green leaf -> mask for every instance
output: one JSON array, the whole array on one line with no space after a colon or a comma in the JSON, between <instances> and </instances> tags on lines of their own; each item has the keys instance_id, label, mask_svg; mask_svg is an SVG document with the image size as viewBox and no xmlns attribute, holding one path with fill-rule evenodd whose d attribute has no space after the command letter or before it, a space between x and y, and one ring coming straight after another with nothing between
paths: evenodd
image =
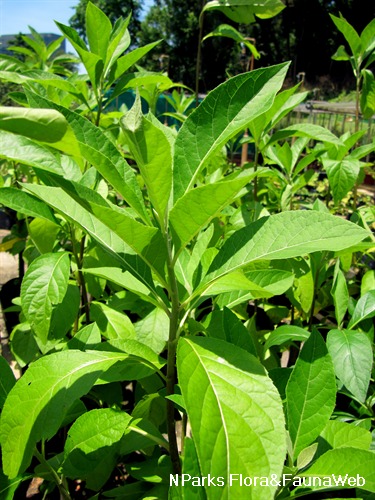
<instances>
[{"instance_id":1,"label":"green leaf","mask_svg":"<svg viewBox=\"0 0 375 500\"><path fill-rule=\"evenodd\" d=\"M349 294L344 273L340 270L340 261L338 258L335 268L332 287L331 292L333 299L335 307L335 313L337 325L339 326L341 325L347 310L349 301Z\"/></svg>"},{"instance_id":2,"label":"green leaf","mask_svg":"<svg viewBox=\"0 0 375 500\"><path fill-rule=\"evenodd\" d=\"M355 448L369 450L372 441L372 437L370 432L358 426L357 426L336 420L330 420L318 438L318 456L321 455L330 449L335 449L345 447Z\"/></svg>"},{"instance_id":3,"label":"green leaf","mask_svg":"<svg viewBox=\"0 0 375 500\"><path fill-rule=\"evenodd\" d=\"M13 388L9 394L1 416L0 437L3 453L4 472L12 479L25 470L30 464L34 451L35 445L42 439L50 439L57 431L74 401L87 394L99 376L115 364L120 368L131 356L121 352L85 352L70 350L48 355L34 362Z\"/></svg>"},{"instance_id":4,"label":"green leaf","mask_svg":"<svg viewBox=\"0 0 375 500\"><path fill-rule=\"evenodd\" d=\"M183 470L183 474L190 474L191 477L202 477L202 474L200 470L198 457L196 451L194 441L190 438L186 437L184 443L184 451ZM198 488L193 486L189 480L181 489L181 495L184 500L206 500L207 498L204 488ZM176 498L180 500L181 496Z\"/></svg>"},{"instance_id":5,"label":"green leaf","mask_svg":"<svg viewBox=\"0 0 375 500\"><path fill-rule=\"evenodd\" d=\"M230 487L230 474L242 474L246 476L279 476L282 471L286 449L283 411L279 395L257 359L245 351L224 341L207 338L181 338L178 345L177 362L180 386L185 402L202 475L223 476L225 483L223 488L207 486L206 491L209 499L243 498L243 489L238 482L239 476L235 476ZM246 488L247 494L254 498L272 498L277 486L262 486L258 484Z\"/></svg>"},{"instance_id":6,"label":"green leaf","mask_svg":"<svg viewBox=\"0 0 375 500\"><path fill-rule=\"evenodd\" d=\"M129 271L125 271L117 267L99 267L95 268L84 268L83 272L108 280L136 294L144 300L160 308L160 303L150 294L150 290L140 281L132 275Z\"/></svg>"},{"instance_id":7,"label":"green leaf","mask_svg":"<svg viewBox=\"0 0 375 500\"><path fill-rule=\"evenodd\" d=\"M115 190L119 192L124 199L141 217L144 221L149 222L149 217L145 207L142 195L134 173L115 146L107 137L102 130L91 123L90 121L76 113L34 94L33 97L37 99L38 105L56 109L64 115L74 133L83 157L96 168L103 177L112 185Z\"/></svg>"},{"instance_id":8,"label":"green leaf","mask_svg":"<svg viewBox=\"0 0 375 500\"><path fill-rule=\"evenodd\" d=\"M337 17L331 14L329 14L332 20L338 29L344 36L349 45L353 56L357 59L360 54L361 50L361 40L358 34L352 26L341 16Z\"/></svg>"},{"instance_id":9,"label":"green leaf","mask_svg":"<svg viewBox=\"0 0 375 500\"><path fill-rule=\"evenodd\" d=\"M370 119L375 113L375 79L373 73L369 70L364 69L362 73L363 80L360 104L362 114L365 119Z\"/></svg>"},{"instance_id":10,"label":"green leaf","mask_svg":"<svg viewBox=\"0 0 375 500\"><path fill-rule=\"evenodd\" d=\"M304 341L308 339L311 333L302 328L292 325L284 325L279 327L272 331L270 335L267 339L264 345L264 351L267 351L270 347L275 346L281 345L288 342L288 343L296 341Z\"/></svg>"},{"instance_id":11,"label":"green leaf","mask_svg":"<svg viewBox=\"0 0 375 500\"><path fill-rule=\"evenodd\" d=\"M264 0L260 2L256 0L212 0L205 4L202 12L209 10L218 10L222 12L230 19L238 23L250 24L256 22L254 15L262 19L267 19L275 16L285 8L285 6L281 0Z\"/></svg>"},{"instance_id":12,"label":"green leaf","mask_svg":"<svg viewBox=\"0 0 375 500\"><path fill-rule=\"evenodd\" d=\"M36 335L40 338L42 342L46 342L49 332L53 309L53 306L62 302L67 291L70 268L70 262L68 253L49 253L39 257L32 262L26 273L21 286L21 301L22 309L25 315Z\"/></svg>"},{"instance_id":13,"label":"green leaf","mask_svg":"<svg viewBox=\"0 0 375 500\"><path fill-rule=\"evenodd\" d=\"M86 11L86 36L92 53L97 54L105 63L107 56L107 51L112 28L111 22L104 12L91 2L88 1Z\"/></svg>"},{"instance_id":14,"label":"green leaf","mask_svg":"<svg viewBox=\"0 0 375 500\"><path fill-rule=\"evenodd\" d=\"M40 218L36 218L28 224L28 229L29 235L32 241L38 250L40 254L48 253L53 251L54 246L56 242L56 237L60 230L60 228L55 222L51 222Z\"/></svg>"},{"instance_id":15,"label":"green leaf","mask_svg":"<svg viewBox=\"0 0 375 500\"><path fill-rule=\"evenodd\" d=\"M11 334L10 341L11 339L10 345L12 353L15 359L21 368L27 366L30 362L34 360L40 355L40 351L37 344L34 336L28 323L19 323L13 330Z\"/></svg>"},{"instance_id":16,"label":"green leaf","mask_svg":"<svg viewBox=\"0 0 375 500\"><path fill-rule=\"evenodd\" d=\"M92 323L79 330L67 344L67 349L72 349L85 351L89 349L93 349L97 344L100 344L101 340L101 336L97 323Z\"/></svg>"},{"instance_id":17,"label":"green leaf","mask_svg":"<svg viewBox=\"0 0 375 500\"><path fill-rule=\"evenodd\" d=\"M117 60L130 45L130 36L127 28L129 24L131 17L131 13L125 18L121 17L117 19L112 29L109 41L106 59L106 72L114 65Z\"/></svg>"},{"instance_id":18,"label":"green leaf","mask_svg":"<svg viewBox=\"0 0 375 500\"><path fill-rule=\"evenodd\" d=\"M336 375L341 382L359 401L364 402L366 397L370 380L373 361L372 344L365 333L346 330L330 330L327 337L327 346L332 358Z\"/></svg>"},{"instance_id":19,"label":"green leaf","mask_svg":"<svg viewBox=\"0 0 375 500\"><path fill-rule=\"evenodd\" d=\"M359 242L368 236L367 231L345 220L328 214L314 211L291 211L265 217L235 232L224 244L212 264L201 288L205 287L211 281L237 269L245 266L254 261L265 259L269 260L290 258L318 251L339 251Z\"/></svg>"},{"instance_id":20,"label":"green leaf","mask_svg":"<svg viewBox=\"0 0 375 500\"><path fill-rule=\"evenodd\" d=\"M257 357L257 351L252 336L240 319L232 311L226 307L221 310L215 310L208 316L207 320L208 323L205 329L207 334L209 337L224 340L233 345L240 347L251 354Z\"/></svg>"},{"instance_id":21,"label":"green leaf","mask_svg":"<svg viewBox=\"0 0 375 500\"><path fill-rule=\"evenodd\" d=\"M32 217L38 217L55 224L59 224L58 223L51 209L46 204L35 197L19 189L10 187L4 187L0 189L0 203L16 211Z\"/></svg>"},{"instance_id":22,"label":"green leaf","mask_svg":"<svg viewBox=\"0 0 375 500\"><path fill-rule=\"evenodd\" d=\"M121 57L113 64L109 77L109 83L113 83L125 73L129 69L135 64L151 50L161 42L157 41L135 49Z\"/></svg>"},{"instance_id":23,"label":"green leaf","mask_svg":"<svg viewBox=\"0 0 375 500\"><path fill-rule=\"evenodd\" d=\"M141 320L134 324L136 333L136 337L138 341L146 345L158 354L164 350L168 338L169 326L169 319L165 311L157 307Z\"/></svg>"},{"instance_id":24,"label":"green leaf","mask_svg":"<svg viewBox=\"0 0 375 500\"><path fill-rule=\"evenodd\" d=\"M162 228L164 227L166 211L171 193L172 181L172 147L162 124L158 125L154 122L150 120L142 114L140 95L137 94L135 102L132 108L121 120L121 124L130 150L139 168L147 188L148 195L152 204L156 211Z\"/></svg>"},{"instance_id":25,"label":"green leaf","mask_svg":"<svg viewBox=\"0 0 375 500\"><path fill-rule=\"evenodd\" d=\"M333 487L341 487L352 488L353 486L346 481L353 476L356 480L358 475L362 484L361 489L375 493L375 454L369 451L363 450L356 448L340 448L331 450L324 454L306 471L299 474L300 476L311 477L322 477L320 478L330 477ZM335 484L332 475L338 480L339 478L346 482ZM320 489L318 486L312 489ZM322 485L322 489L327 488Z\"/></svg>"},{"instance_id":26,"label":"green leaf","mask_svg":"<svg viewBox=\"0 0 375 500\"><path fill-rule=\"evenodd\" d=\"M332 189L334 201L336 205L342 200L353 187L357 180L360 171L361 163L359 160L351 159L345 159L341 161L337 161L328 159L323 159L323 164L326 169L331 191Z\"/></svg>"},{"instance_id":27,"label":"green leaf","mask_svg":"<svg viewBox=\"0 0 375 500\"><path fill-rule=\"evenodd\" d=\"M231 38L236 42L245 45L249 49L251 53L256 59L260 59L260 55L256 48L254 44L250 43L248 39L245 37L237 30L233 26L226 24L221 24L211 32L204 37L202 41L203 42L209 38L218 36Z\"/></svg>"},{"instance_id":28,"label":"green leaf","mask_svg":"<svg viewBox=\"0 0 375 500\"><path fill-rule=\"evenodd\" d=\"M351 329L357 325L361 321L371 317L375 316L375 290L371 290L361 297L358 301L355 308L348 326Z\"/></svg>"},{"instance_id":29,"label":"green leaf","mask_svg":"<svg viewBox=\"0 0 375 500\"><path fill-rule=\"evenodd\" d=\"M1 356L0 359L0 409L2 409L7 396L10 391L16 382L16 380L12 370L9 365L5 358Z\"/></svg>"},{"instance_id":30,"label":"green leaf","mask_svg":"<svg viewBox=\"0 0 375 500\"><path fill-rule=\"evenodd\" d=\"M152 291L154 288L150 270L146 265L138 256L132 255L133 251L111 230L78 203L60 188L56 188L31 184L23 184L25 188L43 200L59 212L70 220L77 223L106 249L110 251L114 256L119 264L129 271L140 281ZM127 254L125 259L124 254Z\"/></svg>"},{"instance_id":31,"label":"green leaf","mask_svg":"<svg viewBox=\"0 0 375 500\"><path fill-rule=\"evenodd\" d=\"M115 310L99 302L92 302L90 309L90 318L96 322L103 336L108 339L135 339L136 335L134 327L130 319L126 315Z\"/></svg>"},{"instance_id":32,"label":"green leaf","mask_svg":"<svg viewBox=\"0 0 375 500\"><path fill-rule=\"evenodd\" d=\"M300 452L314 441L326 425L329 420L335 405L336 393L336 382L333 365L325 344L320 334L315 329L302 348L286 388L288 425L290 436L293 443L293 455L296 459Z\"/></svg>"},{"instance_id":33,"label":"green leaf","mask_svg":"<svg viewBox=\"0 0 375 500\"><path fill-rule=\"evenodd\" d=\"M179 239L180 248L182 248L197 235L199 231L207 225L215 217L221 212L223 208L232 202L242 188L252 180L258 173L244 171L239 174L226 177L223 181L199 187L187 192L179 199L170 212L170 220L173 228Z\"/></svg>"},{"instance_id":34,"label":"green leaf","mask_svg":"<svg viewBox=\"0 0 375 500\"><path fill-rule=\"evenodd\" d=\"M64 449L64 459L62 467L63 474L72 479L85 479L88 488L97 491L103 486L108 479L114 467L119 456L121 439L132 418L127 413L109 408L102 408L87 412L76 420L69 430Z\"/></svg>"},{"instance_id":35,"label":"green leaf","mask_svg":"<svg viewBox=\"0 0 375 500\"><path fill-rule=\"evenodd\" d=\"M372 19L369 23L363 30L360 36L361 42L361 46L363 53L364 51L363 59L367 58L375 49L375 19Z\"/></svg>"},{"instance_id":36,"label":"green leaf","mask_svg":"<svg viewBox=\"0 0 375 500\"><path fill-rule=\"evenodd\" d=\"M57 111L53 109L40 109L9 107L0 107L0 129L10 132L18 134L41 141L51 143L61 140L67 131L68 125L66 119Z\"/></svg>"},{"instance_id":37,"label":"green leaf","mask_svg":"<svg viewBox=\"0 0 375 500\"><path fill-rule=\"evenodd\" d=\"M189 115L180 130L175 143L174 170L174 201L178 200L183 194L194 186L197 176L209 158L216 152L232 137L245 128L247 124L257 116L266 111L272 104L276 94L283 82L287 69L287 63L236 76L223 83L210 93L198 108Z\"/></svg>"},{"instance_id":38,"label":"green leaf","mask_svg":"<svg viewBox=\"0 0 375 500\"><path fill-rule=\"evenodd\" d=\"M339 146L343 145L341 140L331 132L327 129L318 125L307 123L298 123L278 131L272 135L268 145L272 143L292 136L295 137L306 137L318 141L325 143L332 144Z\"/></svg>"}]
</instances>

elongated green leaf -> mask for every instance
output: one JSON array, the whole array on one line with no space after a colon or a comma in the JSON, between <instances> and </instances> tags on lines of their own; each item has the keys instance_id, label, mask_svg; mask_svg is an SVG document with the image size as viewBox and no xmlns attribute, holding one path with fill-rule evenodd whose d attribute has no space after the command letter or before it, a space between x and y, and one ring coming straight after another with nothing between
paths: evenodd
<instances>
[{"instance_id":1,"label":"elongated green leaf","mask_svg":"<svg viewBox=\"0 0 375 500\"><path fill-rule=\"evenodd\" d=\"M371 432L358 426L356 426L336 420L330 420L318 438L319 447L318 445L318 454L321 455L330 449L335 449L344 447L357 448L366 450L370 449L372 439Z\"/></svg>"},{"instance_id":2,"label":"elongated green leaf","mask_svg":"<svg viewBox=\"0 0 375 500\"><path fill-rule=\"evenodd\" d=\"M91 2L88 2L86 10L86 34L91 52L98 55L104 62L106 61L108 44L112 29L111 22L104 12Z\"/></svg>"},{"instance_id":3,"label":"elongated green leaf","mask_svg":"<svg viewBox=\"0 0 375 500\"><path fill-rule=\"evenodd\" d=\"M18 211L28 216L37 217L41 218L57 225L58 223L51 209L44 203L37 198L19 189L8 187L4 187L0 189L0 203L16 211Z\"/></svg>"},{"instance_id":4,"label":"elongated green leaf","mask_svg":"<svg viewBox=\"0 0 375 500\"><path fill-rule=\"evenodd\" d=\"M111 72L109 76L109 82L112 83L116 81L119 78L129 69L135 64L151 50L161 42L157 41L135 49L123 56L118 59L111 68Z\"/></svg>"},{"instance_id":5,"label":"elongated green leaf","mask_svg":"<svg viewBox=\"0 0 375 500\"><path fill-rule=\"evenodd\" d=\"M220 182L203 186L189 191L177 201L170 213L170 220L173 228L180 240L180 247L184 247L193 237L216 216L220 213L223 208L233 201L239 191L257 175L257 172L249 172L245 171L237 175L231 176Z\"/></svg>"},{"instance_id":6,"label":"elongated green leaf","mask_svg":"<svg viewBox=\"0 0 375 500\"><path fill-rule=\"evenodd\" d=\"M242 44L248 48L253 56L257 59L259 59L260 55L256 48L254 44L250 43L248 39L241 33L232 26L225 24L221 24L213 31L208 34L203 38L202 43L206 40L211 37L218 37L216 36L226 37L230 38L238 43Z\"/></svg>"},{"instance_id":7,"label":"elongated green leaf","mask_svg":"<svg viewBox=\"0 0 375 500\"><path fill-rule=\"evenodd\" d=\"M198 457L196 451L194 441L190 438L185 438L184 447L183 474L188 474L192 477L202 477L202 474L200 470ZM181 489L176 495L176 500L206 500L207 498L204 488L197 488L192 485L190 480L182 486L179 482Z\"/></svg>"},{"instance_id":8,"label":"elongated green leaf","mask_svg":"<svg viewBox=\"0 0 375 500\"><path fill-rule=\"evenodd\" d=\"M341 161L337 161L328 159L324 159L323 164L327 172L330 187L332 191L335 204L338 204L342 199L354 186L360 171L361 163L359 160L351 159L345 159Z\"/></svg>"},{"instance_id":9,"label":"elongated green leaf","mask_svg":"<svg viewBox=\"0 0 375 500\"><path fill-rule=\"evenodd\" d=\"M131 41L129 33L127 29L131 18L131 13L125 18L121 17L117 19L114 25L110 36L107 53L106 72L114 65L117 60L124 52L129 46Z\"/></svg>"},{"instance_id":10,"label":"elongated green leaf","mask_svg":"<svg viewBox=\"0 0 375 500\"><path fill-rule=\"evenodd\" d=\"M77 52L82 62L85 67L90 78L92 84L95 91L97 90L104 67L104 63L102 58L96 54L88 51L85 44L76 31L72 28L56 21L55 22L56 24L65 37L69 40Z\"/></svg>"},{"instance_id":11,"label":"elongated green leaf","mask_svg":"<svg viewBox=\"0 0 375 500\"><path fill-rule=\"evenodd\" d=\"M334 16L335 15L330 14L331 19L339 30L344 36L350 47L353 56L357 59L361 51L361 40L358 34L355 30L342 16L338 17Z\"/></svg>"},{"instance_id":12,"label":"elongated green leaf","mask_svg":"<svg viewBox=\"0 0 375 500\"><path fill-rule=\"evenodd\" d=\"M40 254L52 252L55 244L57 235L60 230L60 228L57 224L44 219L39 218L35 218L28 224L28 228L29 236ZM28 194L24 190L23 193Z\"/></svg>"},{"instance_id":13,"label":"elongated green leaf","mask_svg":"<svg viewBox=\"0 0 375 500\"><path fill-rule=\"evenodd\" d=\"M296 459L300 452L314 441L326 425L334 409L336 396L336 383L333 365L325 344L321 336L317 331L313 331L301 351L287 385L286 391L287 403L288 426L293 445L293 455Z\"/></svg>"},{"instance_id":14,"label":"elongated green leaf","mask_svg":"<svg viewBox=\"0 0 375 500\"><path fill-rule=\"evenodd\" d=\"M274 134L272 136L268 144L284 139L291 136L296 137L307 137L314 140L322 142L339 146L343 145L341 140L331 132L327 129L321 126L313 124L307 123L298 123L278 131Z\"/></svg>"},{"instance_id":15,"label":"elongated green leaf","mask_svg":"<svg viewBox=\"0 0 375 500\"><path fill-rule=\"evenodd\" d=\"M364 295L359 299L357 303L348 327L351 329L357 325L361 321L371 317L375 316L375 290L371 290Z\"/></svg>"},{"instance_id":16,"label":"elongated green leaf","mask_svg":"<svg viewBox=\"0 0 375 500\"><path fill-rule=\"evenodd\" d=\"M250 24L256 22L255 16L264 19L270 18L275 16L285 8L285 6L281 0L265 0L261 1L255 0L212 0L204 5L203 11L212 10L218 10L222 12L230 19L238 23Z\"/></svg>"},{"instance_id":17,"label":"elongated green leaf","mask_svg":"<svg viewBox=\"0 0 375 500\"><path fill-rule=\"evenodd\" d=\"M145 317L134 325L136 333L136 337L138 341L146 345L159 355L164 349L168 339L169 325L169 319L165 311L159 308L156 308Z\"/></svg>"},{"instance_id":18,"label":"elongated green leaf","mask_svg":"<svg viewBox=\"0 0 375 500\"><path fill-rule=\"evenodd\" d=\"M53 306L62 302L67 291L70 268L70 261L67 253L49 253L41 256L32 262L26 273L21 286L21 301L22 309L33 330L43 343L47 340L52 316Z\"/></svg>"},{"instance_id":19,"label":"elongated green leaf","mask_svg":"<svg viewBox=\"0 0 375 500\"><path fill-rule=\"evenodd\" d=\"M323 250L338 251L348 247L359 242L368 236L367 231L345 220L328 214L314 211L292 211L278 214L268 217L264 217L236 232L225 243L214 260L205 279L205 284L229 272L245 266L251 262L263 259L283 259Z\"/></svg>"},{"instance_id":20,"label":"elongated green leaf","mask_svg":"<svg viewBox=\"0 0 375 500\"><path fill-rule=\"evenodd\" d=\"M359 401L364 402L366 397L370 380L373 361L373 356L371 343L366 334L348 330L331 330L327 337L327 346L332 358L336 375L345 386Z\"/></svg>"},{"instance_id":21,"label":"elongated green leaf","mask_svg":"<svg viewBox=\"0 0 375 500\"><path fill-rule=\"evenodd\" d=\"M331 292L333 299L335 307L335 313L337 325L340 326L346 313L348 306L349 298L349 294L344 273L340 270L340 260L338 259L335 268L333 282Z\"/></svg>"},{"instance_id":22,"label":"elongated green leaf","mask_svg":"<svg viewBox=\"0 0 375 500\"><path fill-rule=\"evenodd\" d=\"M375 79L373 73L369 70L362 70L363 82L360 102L361 110L363 117L367 119L371 118L375 113Z\"/></svg>"},{"instance_id":23,"label":"elongated green leaf","mask_svg":"<svg viewBox=\"0 0 375 500\"><path fill-rule=\"evenodd\" d=\"M148 222L149 218L143 200L142 194L133 171L121 155L114 145L99 128L94 125L88 120L76 113L43 98L33 93L32 96L40 106L56 109L65 117L71 127L78 142L81 153L85 160L92 164L100 173L121 195L130 206L135 209L142 219Z\"/></svg>"},{"instance_id":24,"label":"elongated green leaf","mask_svg":"<svg viewBox=\"0 0 375 500\"><path fill-rule=\"evenodd\" d=\"M279 395L259 362L252 355L241 349L221 340L205 338L183 339L179 340L177 364L180 384L191 426L202 475L223 476L225 484L222 488L207 486L206 491L208 499L244 498L244 494L256 498L272 498L276 487L270 484L266 486L253 485L245 488L240 486L238 473L249 477L260 476L281 475L286 449L283 412Z\"/></svg>"},{"instance_id":25,"label":"elongated green leaf","mask_svg":"<svg viewBox=\"0 0 375 500\"><path fill-rule=\"evenodd\" d=\"M139 296L144 300L151 303L156 306L160 308L160 305L150 293L150 290L140 281L133 276L129 271L125 271L117 267L99 267L97 268L84 268L83 271L84 273L88 273L110 281L124 288L133 292Z\"/></svg>"},{"instance_id":26,"label":"elongated green leaf","mask_svg":"<svg viewBox=\"0 0 375 500\"><path fill-rule=\"evenodd\" d=\"M109 408L103 408L90 411L78 418L69 430L68 436L64 448L64 460L62 466L63 473L68 477L74 479L85 479L88 488L97 491L102 487L109 477L115 465L119 455L121 439L131 419L127 413Z\"/></svg>"},{"instance_id":27,"label":"elongated green leaf","mask_svg":"<svg viewBox=\"0 0 375 500\"><path fill-rule=\"evenodd\" d=\"M34 142L30 139L4 131L0 131L0 140L1 146L0 153L0 157L15 161L55 173L59 175L65 175L61 165L55 155L50 150L43 146Z\"/></svg>"},{"instance_id":28,"label":"elongated green leaf","mask_svg":"<svg viewBox=\"0 0 375 500\"><path fill-rule=\"evenodd\" d=\"M178 200L184 193L193 187L197 176L210 156L220 149L228 140L243 129L254 118L264 112L272 105L275 95L281 86L287 70L287 64L282 64L240 75L230 79L211 92L202 103L186 120L180 130L175 143L174 170L174 201Z\"/></svg>"},{"instance_id":29,"label":"elongated green leaf","mask_svg":"<svg viewBox=\"0 0 375 500\"><path fill-rule=\"evenodd\" d=\"M140 95L137 95L134 105L121 121L122 126L131 152L135 159L145 182L150 200L158 215L161 227L164 227L165 215L171 193L172 181L172 154L173 150L163 126L157 125L142 114Z\"/></svg>"},{"instance_id":30,"label":"elongated green leaf","mask_svg":"<svg viewBox=\"0 0 375 500\"><path fill-rule=\"evenodd\" d=\"M142 260L137 256L133 255L132 249L110 229L84 208L60 188L56 188L38 185L24 184L25 188L36 196L45 201L45 202L70 220L78 224L105 248L115 255L119 264L129 271L146 286L152 291L154 288L150 270ZM125 259L124 254L127 254Z\"/></svg>"},{"instance_id":31,"label":"elongated green leaf","mask_svg":"<svg viewBox=\"0 0 375 500\"><path fill-rule=\"evenodd\" d=\"M208 317L206 321L210 321L206 327L206 334L213 338L217 338L239 347L252 354L257 357L257 353L253 338L250 333L242 322L231 310L225 307L221 310L214 310Z\"/></svg>"},{"instance_id":32,"label":"elongated green leaf","mask_svg":"<svg viewBox=\"0 0 375 500\"><path fill-rule=\"evenodd\" d=\"M133 325L129 318L124 314L117 311L99 302L92 302L90 309L90 318L96 322L103 336L108 339L134 339L136 336L135 330Z\"/></svg>"},{"instance_id":33,"label":"elongated green leaf","mask_svg":"<svg viewBox=\"0 0 375 500\"><path fill-rule=\"evenodd\" d=\"M323 483L324 478L328 477L331 481L332 488L352 488L356 486L367 491L375 492L375 454L369 451L356 448L349 448L332 449L323 455L306 471L300 474L300 476L311 477L318 477L322 478L322 487L318 486L312 489L323 489L328 487L328 479L326 484ZM354 478L356 482L349 481L348 478Z\"/></svg>"},{"instance_id":34,"label":"elongated green leaf","mask_svg":"<svg viewBox=\"0 0 375 500\"><path fill-rule=\"evenodd\" d=\"M6 131L18 134L41 141L51 143L61 140L67 131L68 125L66 120L60 113L53 109L39 109L8 107L0 107L0 128Z\"/></svg>"},{"instance_id":35,"label":"elongated green leaf","mask_svg":"<svg viewBox=\"0 0 375 500\"><path fill-rule=\"evenodd\" d=\"M302 328L292 325L284 325L279 327L272 331L270 335L267 339L264 345L264 351L268 350L271 346L281 345L287 342L300 341L304 341L308 339L311 333Z\"/></svg>"},{"instance_id":36,"label":"elongated green leaf","mask_svg":"<svg viewBox=\"0 0 375 500\"><path fill-rule=\"evenodd\" d=\"M42 439L49 439L56 433L64 419L66 413L74 402L89 391L99 376L116 363L125 363L130 356L124 353L102 352L92 353L71 350L52 354L44 357L32 364L10 392L1 415L0 440L2 446L4 471L11 479L22 473L29 465L37 442Z\"/></svg>"},{"instance_id":37,"label":"elongated green leaf","mask_svg":"<svg viewBox=\"0 0 375 500\"><path fill-rule=\"evenodd\" d=\"M6 398L8 394L14 385L16 381L15 377L8 363L2 355L0 358L0 409L2 409Z\"/></svg>"}]
</instances>

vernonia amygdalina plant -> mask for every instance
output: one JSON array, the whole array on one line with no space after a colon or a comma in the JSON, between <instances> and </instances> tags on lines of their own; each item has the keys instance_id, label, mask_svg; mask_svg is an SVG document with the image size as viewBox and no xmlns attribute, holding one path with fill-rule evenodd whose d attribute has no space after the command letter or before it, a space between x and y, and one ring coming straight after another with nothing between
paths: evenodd
<instances>
[{"instance_id":1,"label":"vernonia amygdalina plant","mask_svg":"<svg viewBox=\"0 0 375 500\"><path fill-rule=\"evenodd\" d=\"M46 495L74 498L73 480L81 479L94 498L198 498L221 499L243 498L266 499L291 497L291 485L279 482L283 473L301 476L344 473L350 463L350 474L367 478L364 490L375 491L374 469L375 455L369 451L368 430L330 421L335 402L337 373L322 335L316 330L283 332L284 338L306 341L292 370L287 368L277 380L268 374L268 362L259 338L230 309L243 297L267 297L285 292L293 284L293 273L281 265L311 253L312 262L371 246L371 233L365 228L318 210L290 211L263 217L227 235L219 229L218 218L227 205L239 202L256 175L262 175L263 168L236 170L205 178L207 166L230 138L255 122L262 123L282 86L288 65L282 64L233 77L212 91L176 133L161 124L152 114L142 115L140 97L121 120L122 133L137 167L128 165L110 133L61 103L39 82L23 82L28 107L3 109L2 157L29 166L38 181L0 189L0 202L34 220L47 221L56 242L46 249L33 231L29 240L36 248L21 287L21 322L10 339L21 360L20 343L28 342L27 370L16 383L3 359L0 365L3 382L0 440L2 449L1 492L9 500L23 480L36 476L44 479ZM102 13L89 3L88 29L100 36L87 47L76 39L94 79L106 65L106 52L121 25L110 30ZM365 355L362 387L349 389L365 403L372 369ZM126 470L125 483L117 488L107 481L119 463ZM347 329L366 343L369 337L352 329L368 314L362 305ZM83 303L86 314L80 315L79 293L84 279L92 300ZM182 473L184 478L216 478L212 484L187 481L183 487L177 478ZM240 477L263 477L263 483L241 484ZM337 330L330 342L339 341L344 330ZM332 438L338 431L348 446ZM305 490L294 486L293 495L302 496ZM274 335L264 348L279 344ZM177 440L176 421L183 420ZM327 447L317 440L323 434Z\"/></svg>"}]
</instances>

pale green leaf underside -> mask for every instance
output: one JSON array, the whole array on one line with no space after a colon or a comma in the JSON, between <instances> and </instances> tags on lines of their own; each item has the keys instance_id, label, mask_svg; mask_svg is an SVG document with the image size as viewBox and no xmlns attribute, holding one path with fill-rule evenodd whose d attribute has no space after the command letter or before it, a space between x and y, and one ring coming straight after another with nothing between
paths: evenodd
<instances>
[{"instance_id":1,"label":"pale green leaf underside","mask_svg":"<svg viewBox=\"0 0 375 500\"><path fill-rule=\"evenodd\" d=\"M224 341L210 338L180 339L178 347L178 369L180 385L186 406L199 461L202 475L224 476L226 484L223 488L211 487L206 489L208 498L220 500L242 498L244 493L237 480L229 487L229 474L234 472L246 476L269 476L273 473L277 476L281 473L285 455L286 445L283 411L279 395L257 359L245 351ZM256 486L247 488L247 494L253 498L270 499L276 487L270 485L269 487Z\"/></svg>"}]
</instances>

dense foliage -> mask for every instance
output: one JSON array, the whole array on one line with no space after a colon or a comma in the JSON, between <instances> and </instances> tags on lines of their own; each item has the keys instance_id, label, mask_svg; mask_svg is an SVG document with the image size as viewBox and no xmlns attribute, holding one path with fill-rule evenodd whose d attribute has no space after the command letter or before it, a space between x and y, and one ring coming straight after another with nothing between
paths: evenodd
<instances>
[{"instance_id":1,"label":"dense foliage","mask_svg":"<svg viewBox=\"0 0 375 500\"><path fill-rule=\"evenodd\" d=\"M157 97L174 84L166 75L145 71L136 64L158 45L158 41L130 51L129 19L120 18L114 23L90 1L86 11L86 43L71 26L57 25L76 49L88 75L60 76L50 66L31 70L20 60L4 57L0 77L23 86L13 97L18 107L0 107L1 177L0 202L24 222L22 233L16 223L0 248L21 254L28 267L12 308L20 317L10 336L10 348L23 373L17 382L6 360L0 357L0 441L2 453L0 493L5 500L16 498L32 478L39 478L39 488L44 497L76 498L82 488L87 498L172 499L297 498L311 495L368 498L375 494L374 413L375 392L373 359L375 302L374 237L375 212L355 194L375 147L375 140L360 143L367 131L345 132L339 137L314 123L299 123L280 129L281 120L307 97L297 86L283 90L289 64L283 63L240 74L217 86L194 111L190 99L175 90L169 98L181 126L167 127L155 115ZM358 35L344 18L333 19L353 50L349 61L366 65L374 53L375 19ZM254 158L240 167L227 159L227 152L248 139L254 144ZM367 113L373 105L370 70L366 67L358 103ZM136 89L132 108L108 111L114 99L128 89ZM243 4L230 10L232 18L244 13ZM255 10L251 0L245 13L251 18Z\"/></svg>"}]
</instances>

